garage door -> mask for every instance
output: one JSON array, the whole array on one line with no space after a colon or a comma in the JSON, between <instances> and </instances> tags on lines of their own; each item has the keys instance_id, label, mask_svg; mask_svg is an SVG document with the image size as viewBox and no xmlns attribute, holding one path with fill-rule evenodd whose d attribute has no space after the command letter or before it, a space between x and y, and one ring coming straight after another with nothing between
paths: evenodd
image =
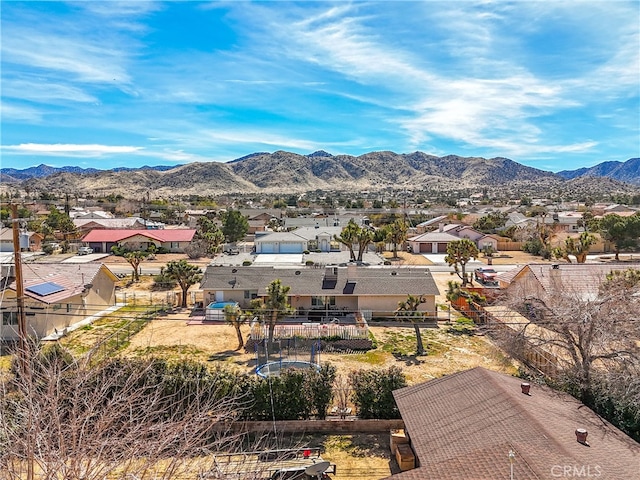
<instances>
[{"instance_id":1,"label":"garage door","mask_svg":"<svg viewBox=\"0 0 640 480\"><path fill-rule=\"evenodd\" d=\"M445 253L447 252L447 248L448 244L446 243L438 243L438 253Z\"/></svg>"},{"instance_id":2,"label":"garage door","mask_svg":"<svg viewBox=\"0 0 640 480\"><path fill-rule=\"evenodd\" d=\"M432 244L430 243L420 243L419 246L420 253L432 253Z\"/></svg>"},{"instance_id":3,"label":"garage door","mask_svg":"<svg viewBox=\"0 0 640 480\"><path fill-rule=\"evenodd\" d=\"M262 243L260 253L274 253L274 244L268 243Z\"/></svg>"},{"instance_id":4,"label":"garage door","mask_svg":"<svg viewBox=\"0 0 640 480\"><path fill-rule=\"evenodd\" d=\"M302 245L299 243L283 243L281 244L280 245L280 253L284 254L287 253L291 254L292 253L302 253L303 251Z\"/></svg>"}]
</instances>

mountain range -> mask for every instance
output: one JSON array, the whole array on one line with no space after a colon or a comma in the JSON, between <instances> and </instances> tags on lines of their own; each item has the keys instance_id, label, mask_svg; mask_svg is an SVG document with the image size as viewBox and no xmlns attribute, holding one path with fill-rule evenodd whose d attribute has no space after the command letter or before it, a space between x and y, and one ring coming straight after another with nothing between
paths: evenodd
<instances>
[{"instance_id":1,"label":"mountain range","mask_svg":"<svg viewBox=\"0 0 640 480\"><path fill-rule=\"evenodd\" d=\"M455 192L467 189L487 188L536 195L540 192L570 192L577 189L587 193L610 192L633 193L640 184L640 158L633 158L625 162L604 162L594 167L556 173L525 166L506 158L461 157L454 155L439 157L419 152L400 154L388 151L372 152L358 156L334 155L321 150L305 156L285 151L257 152L227 163L203 162L182 165L101 170L90 168L68 167L56 168L43 165L25 169L0 169L1 182L35 190L58 191L70 193L100 195L111 193L134 197L153 192L154 196L191 195L211 195L231 193L288 193L318 190L335 191L352 191L392 189L418 189Z\"/></svg>"}]
</instances>

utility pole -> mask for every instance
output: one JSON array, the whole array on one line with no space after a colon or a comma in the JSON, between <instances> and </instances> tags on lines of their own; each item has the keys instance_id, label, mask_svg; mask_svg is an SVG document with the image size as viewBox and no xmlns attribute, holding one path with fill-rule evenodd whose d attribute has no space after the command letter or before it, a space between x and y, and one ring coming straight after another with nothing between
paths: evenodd
<instances>
[{"instance_id":1,"label":"utility pole","mask_svg":"<svg viewBox=\"0 0 640 480\"><path fill-rule=\"evenodd\" d=\"M18 354L20 369L20 374L28 383L30 370L29 365L26 320L24 304L24 289L22 272L20 239L18 211L16 204L11 204L13 241L14 253L14 262L16 289L16 295L18 315L19 345L19 350ZM31 437L32 426L31 421L31 411L29 414L29 433L27 455L26 461L27 465L26 480L34 480L34 474L33 437Z\"/></svg>"},{"instance_id":2,"label":"utility pole","mask_svg":"<svg viewBox=\"0 0 640 480\"><path fill-rule=\"evenodd\" d=\"M27 362L27 337L26 320L24 304L24 289L22 271L20 242L19 233L19 220L16 204L11 204L13 237L14 261L18 318L19 344L19 355L24 373Z\"/></svg>"}]
</instances>

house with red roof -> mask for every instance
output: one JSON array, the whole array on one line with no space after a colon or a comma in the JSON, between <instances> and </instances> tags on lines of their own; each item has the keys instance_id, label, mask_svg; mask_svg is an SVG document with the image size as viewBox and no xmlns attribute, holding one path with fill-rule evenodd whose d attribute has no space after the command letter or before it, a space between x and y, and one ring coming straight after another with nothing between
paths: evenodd
<instances>
[{"instance_id":1,"label":"house with red roof","mask_svg":"<svg viewBox=\"0 0 640 480\"><path fill-rule=\"evenodd\" d=\"M603 480L637 479L640 471L640 445L570 395L536 384L523 384L521 379L479 367L394 391L393 394L405 425L405 434L408 439L415 467L386 478L390 480L488 480L505 479L532 480L562 478L597 478Z\"/></svg>"},{"instance_id":2,"label":"house with red roof","mask_svg":"<svg viewBox=\"0 0 640 480\"><path fill-rule=\"evenodd\" d=\"M171 229L149 230L119 229L100 229L96 230L92 230L83 237L82 241L94 250L95 253L110 253L113 246L118 246L123 247L130 246L132 250L136 249L147 250L152 244L157 248L162 248L171 253L183 253L185 247L191 243L196 232L196 229Z\"/></svg>"},{"instance_id":3,"label":"house with red roof","mask_svg":"<svg viewBox=\"0 0 640 480\"><path fill-rule=\"evenodd\" d=\"M27 334L38 339L58 338L65 332L71 330L86 319L100 315L115 307L115 286L118 278L106 265L89 262L80 264L50 263L33 263L23 264L22 273L23 278ZM4 343L18 340L18 315L14 266L4 265L2 269L0 310L2 317L0 328L0 338Z\"/></svg>"}]
</instances>

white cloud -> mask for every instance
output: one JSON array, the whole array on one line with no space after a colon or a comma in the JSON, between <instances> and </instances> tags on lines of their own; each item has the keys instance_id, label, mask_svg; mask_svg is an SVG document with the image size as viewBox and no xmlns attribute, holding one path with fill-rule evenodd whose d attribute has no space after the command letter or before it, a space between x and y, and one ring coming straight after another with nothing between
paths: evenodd
<instances>
[{"instance_id":1,"label":"white cloud","mask_svg":"<svg viewBox=\"0 0 640 480\"><path fill-rule=\"evenodd\" d=\"M42 119L42 115L40 111L35 108L3 102L0 105L0 110L2 114L2 121L6 122L10 120L21 122L39 123Z\"/></svg>"},{"instance_id":2,"label":"white cloud","mask_svg":"<svg viewBox=\"0 0 640 480\"><path fill-rule=\"evenodd\" d=\"M64 155L78 157L98 157L110 154L129 154L139 152L144 147L126 146L117 146L93 144L47 144L25 143L27 144L11 145L2 146L2 149L14 153L27 155L32 154L57 156Z\"/></svg>"}]
</instances>

